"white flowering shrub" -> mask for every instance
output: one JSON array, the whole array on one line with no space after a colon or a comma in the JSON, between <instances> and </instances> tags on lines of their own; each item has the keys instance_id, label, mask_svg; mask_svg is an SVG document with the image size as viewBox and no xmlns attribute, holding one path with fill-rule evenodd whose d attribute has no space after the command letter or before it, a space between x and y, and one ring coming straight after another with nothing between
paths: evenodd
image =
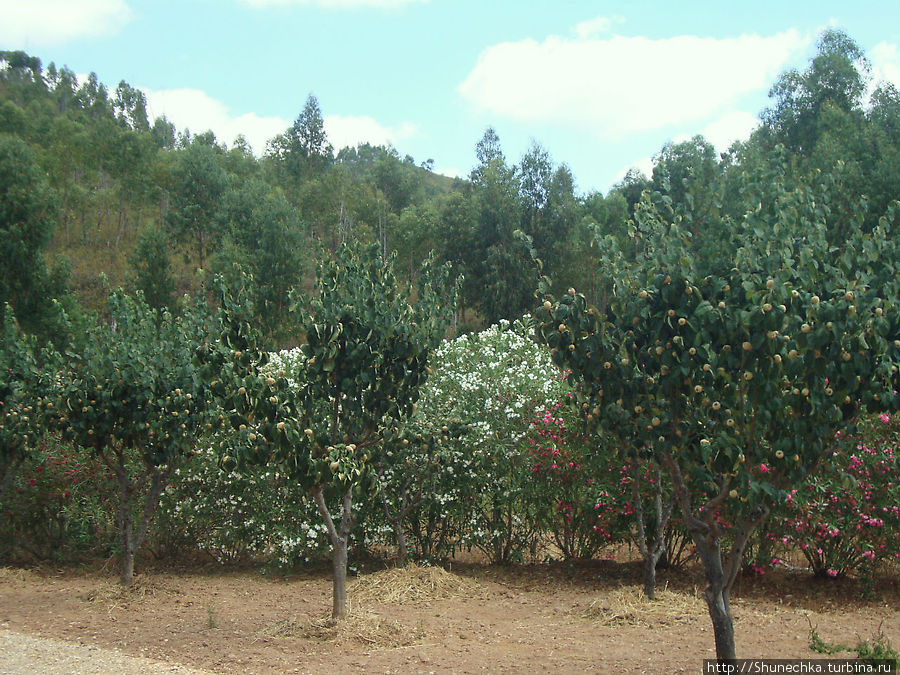
<instances>
[{"instance_id":1,"label":"white flowering shrub","mask_svg":"<svg viewBox=\"0 0 900 675\"><path fill-rule=\"evenodd\" d=\"M307 562L329 558L330 548L326 528L318 514L313 500L271 465L244 468L241 472L222 470L215 447L222 439L212 438L207 449L202 450L175 473L172 484L161 497L162 523L156 538L170 540L169 547L185 548L186 542L223 563L248 559L262 560L287 568ZM303 359L301 351L297 348L269 354L269 361L262 371L263 375L281 373L292 387L298 388L303 376Z\"/></svg>"},{"instance_id":2,"label":"white flowering shrub","mask_svg":"<svg viewBox=\"0 0 900 675\"><path fill-rule=\"evenodd\" d=\"M216 452L209 448L201 451L176 471L172 483L161 497L161 530L157 536L169 538L174 546L184 547L187 542L222 563L250 559L263 560L286 568L328 556L329 548L324 526L317 516L314 502L298 492L295 486L269 466L239 473L223 471L219 466Z\"/></svg>"},{"instance_id":3,"label":"white flowering shrub","mask_svg":"<svg viewBox=\"0 0 900 675\"><path fill-rule=\"evenodd\" d=\"M433 371L422 393L414 423L428 428L443 427L450 421L469 424L466 434L447 437L434 457L437 467L431 479L430 498L406 520L411 542L417 555L446 556L457 545L481 550L495 563L521 559L534 552L538 531L524 492L531 466L524 441L535 418L557 402L567 387L548 353L532 340L529 316L512 324L504 320L480 333L467 335L443 343L431 360Z\"/></svg>"}]
</instances>

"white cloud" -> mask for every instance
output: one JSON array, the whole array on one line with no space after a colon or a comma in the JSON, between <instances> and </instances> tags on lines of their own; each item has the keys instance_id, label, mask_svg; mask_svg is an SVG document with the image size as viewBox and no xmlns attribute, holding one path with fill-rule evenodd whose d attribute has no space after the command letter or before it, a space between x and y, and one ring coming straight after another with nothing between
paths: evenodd
<instances>
[{"instance_id":1,"label":"white cloud","mask_svg":"<svg viewBox=\"0 0 900 675\"><path fill-rule=\"evenodd\" d=\"M329 141L336 150L346 147L353 147L367 142L373 145L395 145L400 141L410 138L417 133L417 128L414 124L405 122L395 127L384 126L371 117L367 116L351 116L329 115L324 117L325 130Z\"/></svg>"},{"instance_id":2,"label":"white cloud","mask_svg":"<svg viewBox=\"0 0 900 675\"><path fill-rule=\"evenodd\" d=\"M897 44L885 42L880 42L873 47L867 55L872 65L872 72L874 84L877 84L883 81L889 81L900 89L900 51Z\"/></svg>"},{"instance_id":3,"label":"white cloud","mask_svg":"<svg viewBox=\"0 0 900 675\"><path fill-rule=\"evenodd\" d=\"M576 36L580 39L585 39L609 32L613 26L624 22L624 17L618 15L608 16L603 15L577 23L573 29Z\"/></svg>"},{"instance_id":4,"label":"white cloud","mask_svg":"<svg viewBox=\"0 0 900 675\"><path fill-rule=\"evenodd\" d=\"M494 45L482 52L475 67L459 87L461 94L475 105L491 113L529 123L553 123L574 126L608 138L685 124L701 124L729 112L743 96L766 90L783 65L807 48L812 39L792 29L769 37L746 35L734 38L706 38L684 36L655 40L643 37L571 38L552 36L540 43L531 39Z\"/></svg>"},{"instance_id":5,"label":"white cloud","mask_svg":"<svg viewBox=\"0 0 900 675\"><path fill-rule=\"evenodd\" d=\"M114 33L131 20L133 13L125 0L20 0L0 0L0 43L9 48L24 48L31 49L36 46L58 45L80 38L85 38Z\"/></svg>"},{"instance_id":6,"label":"white cloud","mask_svg":"<svg viewBox=\"0 0 900 675\"><path fill-rule=\"evenodd\" d=\"M622 181L630 170L635 169L639 170L645 177L650 178L652 174L653 167L655 162L653 156L646 156L635 161L619 171L615 176L612 185Z\"/></svg>"},{"instance_id":7,"label":"white cloud","mask_svg":"<svg viewBox=\"0 0 900 675\"><path fill-rule=\"evenodd\" d=\"M194 135L209 130L214 132L218 142L231 145L238 134L243 134L255 153L259 155L264 152L268 141L285 131L292 122L276 116L264 117L252 112L237 114L221 101L213 98L201 90L191 89L152 90L144 89L148 102L148 115L152 123L157 116L164 115L181 131L189 128ZM396 144L415 135L419 131L415 125L405 122L395 126L386 126L367 116L352 116L330 115L324 117L325 130L329 140L335 150L367 142L373 145Z\"/></svg>"},{"instance_id":8,"label":"white cloud","mask_svg":"<svg viewBox=\"0 0 900 675\"><path fill-rule=\"evenodd\" d=\"M188 129L194 134L211 130L216 136L218 142L224 142L230 145L239 134L243 134L256 154L261 154L265 149L267 141L284 131L291 123L278 117L263 117L253 113L247 113L236 115L222 102L209 96L205 92L194 89L176 89L155 91L144 89L148 100L148 112L151 122L158 116L164 115L181 131Z\"/></svg>"},{"instance_id":9,"label":"white cloud","mask_svg":"<svg viewBox=\"0 0 900 675\"><path fill-rule=\"evenodd\" d=\"M753 131L760 124L757 116L744 111L736 110L728 113L704 126L700 132L708 141L714 145L719 152L725 152L736 141L748 139Z\"/></svg>"},{"instance_id":10,"label":"white cloud","mask_svg":"<svg viewBox=\"0 0 900 675\"><path fill-rule=\"evenodd\" d=\"M410 4L421 2L428 2L428 0L241 0L244 4L254 8L278 7L294 5L319 7L325 9L346 9L365 8L388 9L398 8Z\"/></svg>"}]
</instances>

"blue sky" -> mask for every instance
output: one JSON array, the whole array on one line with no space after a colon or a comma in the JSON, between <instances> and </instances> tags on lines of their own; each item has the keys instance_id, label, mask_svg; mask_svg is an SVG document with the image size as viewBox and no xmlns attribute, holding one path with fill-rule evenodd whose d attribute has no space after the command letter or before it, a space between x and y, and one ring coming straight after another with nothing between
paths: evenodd
<instances>
[{"instance_id":1,"label":"blue sky","mask_svg":"<svg viewBox=\"0 0 900 675\"><path fill-rule=\"evenodd\" d=\"M0 0L0 49L21 49L83 75L94 71L112 91L121 79L147 91L151 116L166 114L177 126L199 132L209 128L227 145L243 132L257 153L296 118L310 92L319 99L330 141L336 148L364 141L391 145L419 162L433 158L436 171L466 176L475 162L474 147L488 125L495 127L508 160L516 163L534 140L545 147L555 162L571 166L579 192L606 191L631 165L646 169L664 143L702 133L721 150L751 131L776 76L788 67L805 67L820 32L829 25L845 30L868 53L875 79L888 79L900 87L900 2L794 1L717 2L537 0Z\"/></svg>"}]
</instances>

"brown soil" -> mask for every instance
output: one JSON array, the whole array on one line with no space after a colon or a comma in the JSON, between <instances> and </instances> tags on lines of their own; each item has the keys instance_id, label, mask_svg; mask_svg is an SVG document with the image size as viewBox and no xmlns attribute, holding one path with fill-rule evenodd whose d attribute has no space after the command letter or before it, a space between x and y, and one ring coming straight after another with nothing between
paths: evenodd
<instances>
[{"instance_id":1,"label":"brown soil","mask_svg":"<svg viewBox=\"0 0 900 675\"><path fill-rule=\"evenodd\" d=\"M696 571L661 574L659 601L650 605L639 594L639 571L633 563L597 562L573 567L560 564L509 568L453 564L449 573L414 569L388 575L374 567L359 576L351 620L335 628L328 621L331 587L327 571L270 577L253 570L225 571L200 568L150 571L138 576L134 588L122 591L108 571L0 569L0 629L104 647L220 673L343 673L696 672L714 653L710 622L697 592L701 581ZM752 658L823 658L808 647L811 624L825 642L851 644L873 639L880 631L900 650L900 582L896 573L879 582L875 600L864 601L856 581L816 581L804 573L780 571L761 578L740 578L733 594L738 656Z\"/></svg>"}]
</instances>

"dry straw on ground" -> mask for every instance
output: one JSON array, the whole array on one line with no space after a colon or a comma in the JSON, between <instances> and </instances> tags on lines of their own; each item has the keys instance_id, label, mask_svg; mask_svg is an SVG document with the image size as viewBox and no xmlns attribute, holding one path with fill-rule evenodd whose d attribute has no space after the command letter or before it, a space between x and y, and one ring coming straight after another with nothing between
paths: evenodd
<instances>
[{"instance_id":1,"label":"dry straw on ground","mask_svg":"<svg viewBox=\"0 0 900 675\"><path fill-rule=\"evenodd\" d=\"M697 592L691 593L659 589L655 590L656 599L650 601L639 586L626 586L613 590L604 598L593 601L583 613L585 618L599 622L606 626L633 625L655 626L689 622L707 616L707 609L703 599L698 596Z\"/></svg>"},{"instance_id":2,"label":"dry straw on ground","mask_svg":"<svg viewBox=\"0 0 900 675\"><path fill-rule=\"evenodd\" d=\"M354 602L360 604L386 603L399 604L410 604L427 603L445 599L481 597L484 593L483 589L476 581L455 575L439 567L420 566L410 564L402 568L388 569L359 577L350 588L348 593Z\"/></svg>"},{"instance_id":3,"label":"dry straw on ground","mask_svg":"<svg viewBox=\"0 0 900 675\"><path fill-rule=\"evenodd\" d=\"M117 582L111 581L103 581L78 597L83 601L105 606L108 615L112 615L115 611L126 608L132 605L138 605L162 595L182 595L179 591L174 590L163 581L156 577L144 574L135 577L133 583L129 586L124 586Z\"/></svg>"},{"instance_id":4,"label":"dry straw on ground","mask_svg":"<svg viewBox=\"0 0 900 675\"><path fill-rule=\"evenodd\" d=\"M35 582L40 579L40 575L31 570L5 567L0 567L0 583L5 583L14 584L28 582Z\"/></svg>"},{"instance_id":5,"label":"dry straw on ground","mask_svg":"<svg viewBox=\"0 0 900 675\"><path fill-rule=\"evenodd\" d=\"M294 620L282 620L265 628L259 632L258 637L278 638L296 638L345 644L353 642L372 647L385 648L405 647L418 641L423 637L423 632L419 629L410 628L395 621L383 618L373 613L357 610L350 613L346 618L336 621L330 617L314 618L302 621Z\"/></svg>"}]
</instances>

